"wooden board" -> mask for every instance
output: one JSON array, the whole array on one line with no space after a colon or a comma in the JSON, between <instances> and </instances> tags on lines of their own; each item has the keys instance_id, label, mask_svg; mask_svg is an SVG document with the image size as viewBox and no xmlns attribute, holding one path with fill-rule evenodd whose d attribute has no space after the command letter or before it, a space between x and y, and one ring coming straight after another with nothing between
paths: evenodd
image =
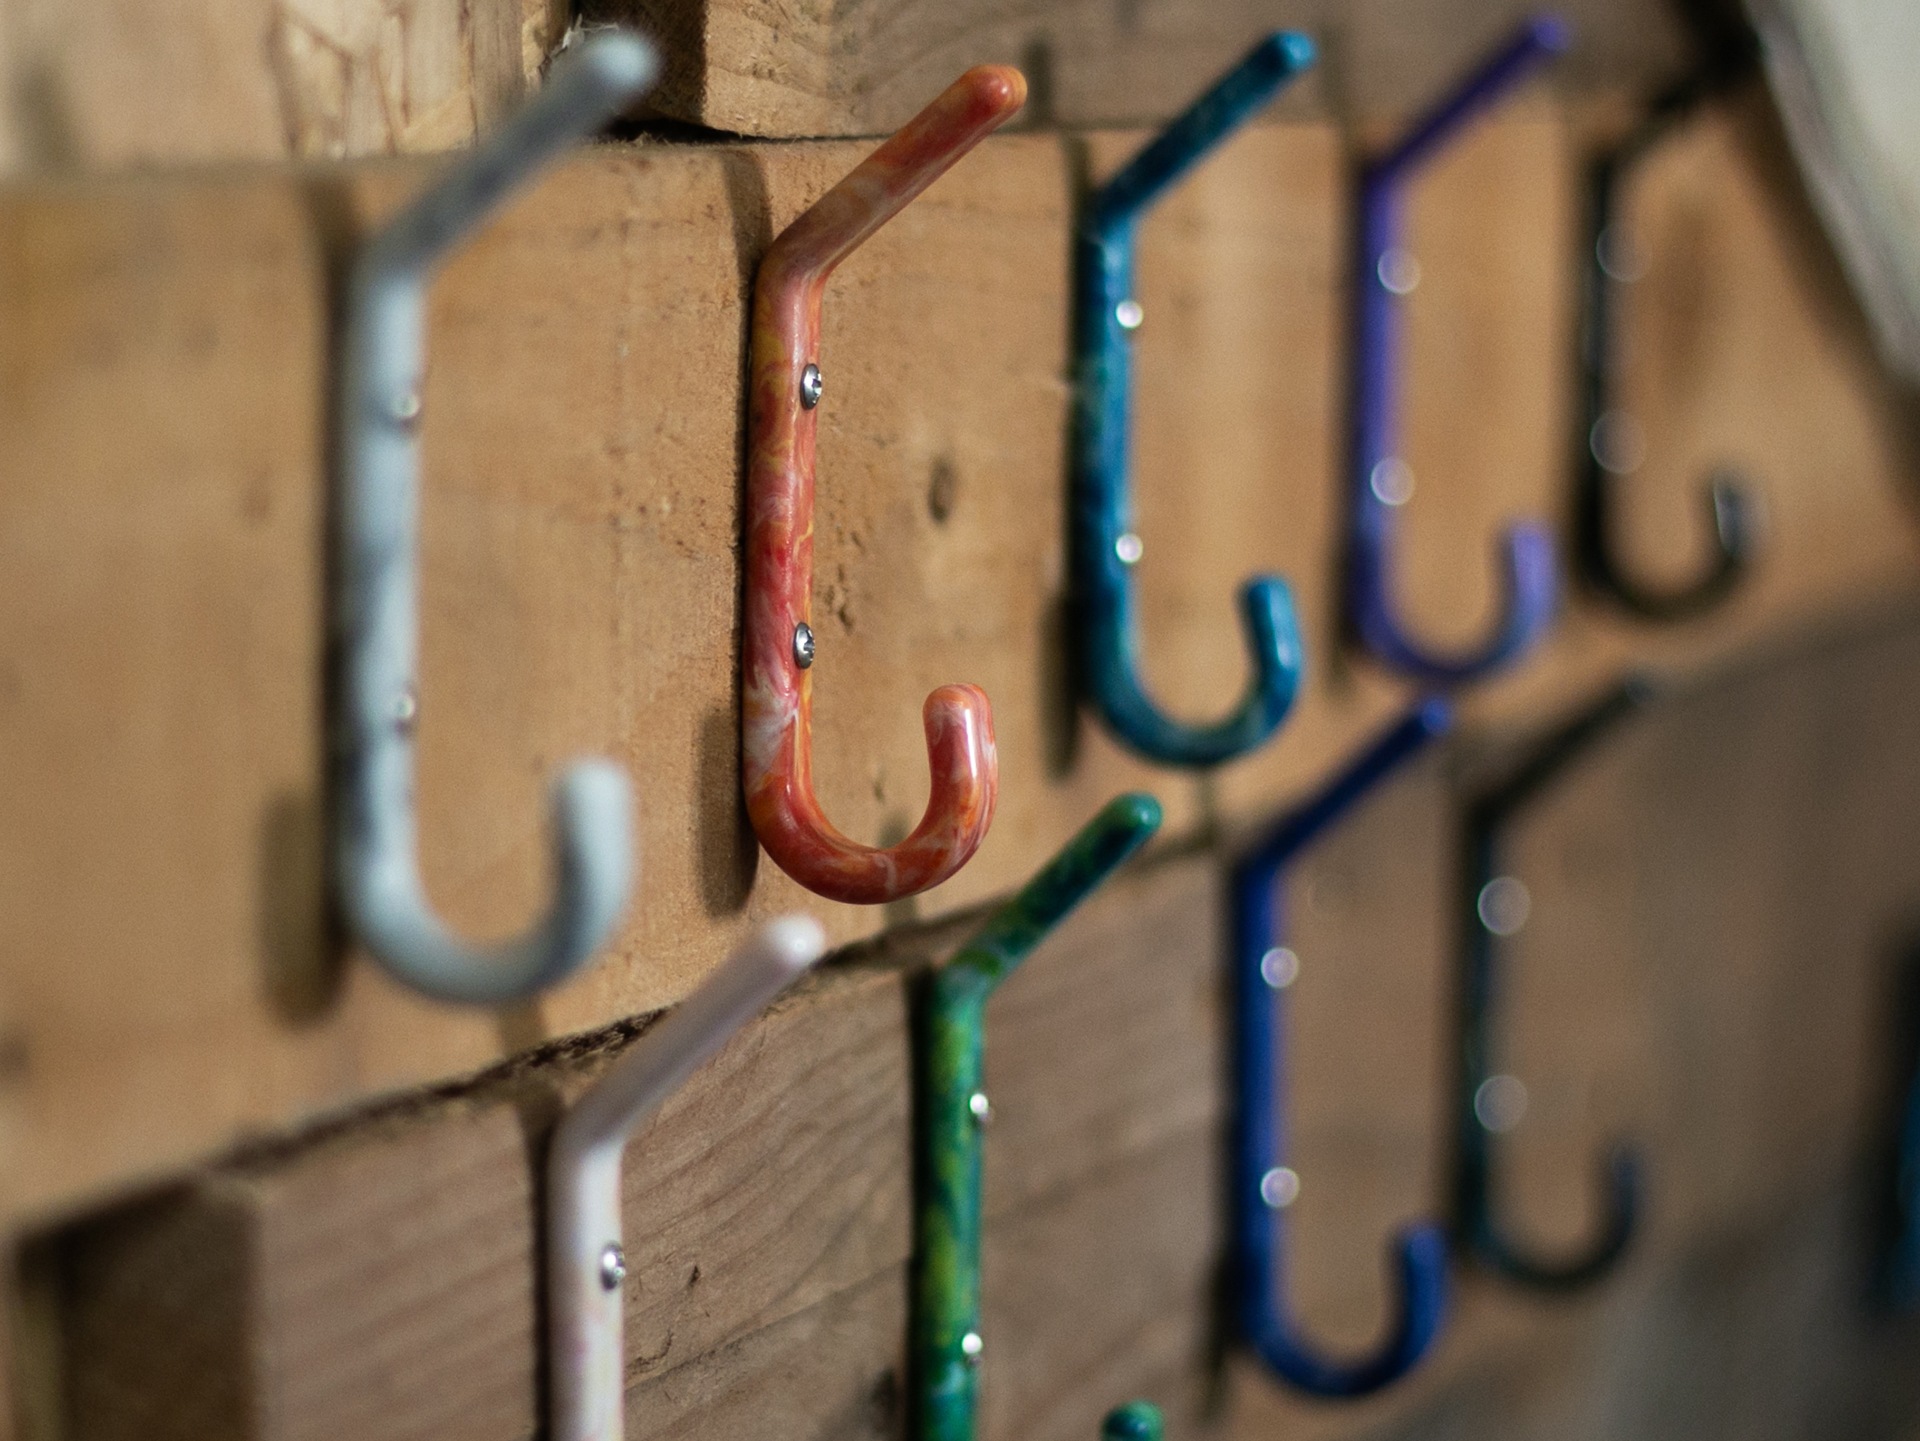
<instances>
[{"instance_id":1,"label":"wooden board","mask_svg":"<svg viewBox=\"0 0 1920 1441\"><path fill-rule=\"evenodd\" d=\"M1409 0L907 0L836 6L795 4L792 0L586 0L585 14L634 27L661 40L669 61L652 105L674 119L755 136L874 135L897 128L965 67L983 63L1020 64L1034 82L1031 125L1087 127L1154 123L1175 115L1261 36L1279 27L1305 31L1321 42L1322 65L1294 87L1284 113L1405 117L1437 96L1532 8L1516 0L1473 4ZM1651 1L1570 0L1553 8L1574 22L1579 44L1555 72L1568 88L1648 89L1676 68L1685 52L1668 6Z\"/></svg>"},{"instance_id":2,"label":"wooden board","mask_svg":"<svg viewBox=\"0 0 1920 1441\"><path fill-rule=\"evenodd\" d=\"M20 186L0 200L0 743L13 762L0 777L0 911L11 919L0 982L0 1214L41 1216L258 1136L678 999L760 918L799 907L821 915L837 943L965 909L1016 887L1114 791L1147 786L1165 802L1169 843L1248 824L1303 788L1394 709L1405 690L1339 661L1331 643L1341 371L1342 167L1328 127L1251 129L1148 221L1143 243L1140 426L1143 651L1149 680L1177 713L1204 717L1237 694L1245 664L1230 594L1246 573L1274 569L1294 581L1311 637L1312 686L1276 744L1211 778L1165 774L1125 756L1072 708L1062 632L1067 228L1079 142L1019 136L986 144L847 263L827 300L817 548L819 790L835 823L869 841L903 833L925 797L919 698L945 680L981 683L996 703L1003 802L979 857L939 892L878 912L817 902L758 858L737 806L735 667L741 298L771 234L856 160L860 146L604 147L565 165L451 265L435 294L425 429L421 857L430 895L459 930L493 936L521 927L546 897L545 786L570 757L609 754L634 776L642 861L636 903L604 962L540 1002L490 1015L426 1005L331 946L321 865L324 275L343 239L423 181L418 164ZM1572 610L1553 648L1474 705L1484 720L1542 712L1638 654L1693 670L1911 589L1915 548L1897 417L1838 298L1767 185L1747 129L1713 125L1659 158L1639 218L1707 239L1657 247L1649 293L1700 292L1688 353L1707 355L1678 408L1647 406L1655 450L1679 463L1735 434L1767 488L1774 539L1754 590L1714 620L1657 636ZM1436 631L1485 621L1484 538L1511 512L1553 513L1563 488L1569 129L1537 104L1479 132L1422 185L1413 232L1428 277L1412 304L1408 453L1424 487L1408 510L1406 608ZM1089 163L1112 165L1128 142L1093 136Z\"/></svg>"},{"instance_id":3,"label":"wooden board","mask_svg":"<svg viewBox=\"0 0 1920 1441\"><path fill-rule=\"evenodd\" d=\"M494 125L530 89L568 20L558 0L193 0L157 8L133 0L74 6L55 0L10 0L0 11L0 173L105 170L164 165L429 152L460 148Z\"/></svg>"},{"instance_id":4,"label":"wooden board","mask_svg":"<svg viewBox=\"0 0 1920 1441\"><path fill-rule=\"evenodd\" d=\"M1529 1233L1550 1241L1583 1235L1597 1146L1623 1132L1646 1146L1650 1188L1647 1227L1621 1273L1581 1299L1545 1302L1470 1274L1434 1360L1404 1386L1356 1407L1331 1407L1289 1394L1236 1358L1218 1391L1211 1294L1220 1245L1219 871L1209 853L1144 865L1116 881L1031 959L990 1005L983 1436L1084 1438L1109 1404L1142 1393L1167 1405L1178 1434L1394 1437L1461 1413L1552 1432L1557 1417L1643 1403L1643 1378L1713 1374L1731 1400L1760 1379L1746 1350L1791 1337L1822 1364L1912 1372L1907 1350L1865 1351L1850 1329L1859 1196L1853 1184L1884 1046L1879 998L1920 877L1920 771L1900 721L1920 693L1920 616L1898 627L1843 635L1772 670L1727 678L1621 732L1515 833L1514 868L1533 890L1533 916L1514 944L1502 1060L1528 1083L1535 1103L1506 1145L1508 1201ZM64 1281L65 1390L86 1437L518 1439L534 1433L533 1157L556 1112L633 1033L627 1028L513 1067L459 1096L430 1099L188 1179L184 1188L40 1239ZM897 936L856 965L829 969L744 1032L636 1137L626 1168L630 1436L897 1436L909 1248L906 971L951 949L964 927ZM1365 1342L1384 1314L1383 1246L1390 1227L1437 1205L1450 970L1443 877L1457 754L1419 766L1305 857L1291 889L1302 961L1289 1047L1293 1161L1302 1174L1291 1304L1326 1344ZM1687 1410L1705 1436L1742 1434Z\"/></svg>"}]
</instances>

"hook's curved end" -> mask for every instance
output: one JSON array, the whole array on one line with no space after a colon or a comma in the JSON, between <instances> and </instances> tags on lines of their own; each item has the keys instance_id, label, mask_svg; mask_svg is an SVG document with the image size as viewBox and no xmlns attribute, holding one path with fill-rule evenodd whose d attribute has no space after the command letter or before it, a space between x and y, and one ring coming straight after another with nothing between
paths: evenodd
<instances>
[{"instance_id":1,"label":"hook's curved end","mask_svg":"<svg viewBox=\"0 0 1920 1441\"><path fill-rule=\"evenodd\" d=\"M899 845L883 849L860 844L839 833L826 819L812 791L808 763L801 758L798 711L786 712L772 759L757 761L749 711L747 801L750 818L765 850L788 875L822 897L854 904L882 904L916 894L948 879L969 860L987 835L997 799L998 769L990 701L980 687L952 683L935 689L924 702L923 721L931 772L931 790L927 807L916 829Z\"/></svg>"},{"instance_id":2,"label":"hook's curved end","mask_svg":"<svg viewBox=\"0 0 1920 1441\"><path fill-rule=\"evenodd\" d=\"M1482 679L1520 659L1540 641L1551 626L1558 604L1558 570L1553 541L1545 527L1535 522L1520 522L1506 528L1496 545L1501 576L1501 613L1493 638L1479 650L1465 654L1433 652L1412 638L1395 617L1383 589L1386 573L1379 556L1365 557L1355 570L1356 623L1361 641L1378 660L1429 685L1450 686Z\"/></svg>"},{"instance_id":3,"label":"hook's curved end","mask_svg":"<svg viewBox=\"0 0 1920 1441\"><path fill-rule=\"evenodd\" d=\"M573 766L555 783L553 811L556 890L550 913L522 938L488 947L470 947L447 930L427 904L412 860L410 839L387 829L348 841L343 876L346 905L357 934L377 961L398 980L437 1000L489 1006L525 999L577 972L611 935L627 902L632 869L631 790L624 772L606 762L590 761Z\"/></svg>"},{"instance_id":4,"label":"hook's curved end","mask_svg":"<svg viewBox=\"0 0 1920 1441\"><path fill-rule=\"evenodd\" d=\"M1486 1235L1482 1258L1507 1277L1542 1291L1573 1291L1596 1281L1613 1269L1628 1249L1636 1233L1641 1205L1641 1169L1638 1155L1628 1147L1616 1147L1603 1163L1601 1181L1606 1210L1600 1235L1581 1252L1569 1258L1544 1259L1526 1254L1486 1223Z\"/></svg>"},{"instance_id":5,"label":"hook's curved end","mask_svg":"<svg viewBox=\"0 0 1920 1441\"><path fill-rule=\"evenodd\" d=\"M1096 637L1090 684L1097 707L1111 731L1136 752L1159 763L1186 768L1208 768L1236 759L1263 744L1284 722L1298 693L1304 670L1304 644L1290 587L1277 577L1255 577L1242 586L1239 601L1251 672L1248 689L1234 712L1214 724L1198 726L1179 722L1165 715L1146 693L1137 669L1130 625L1117 608L1103 637Z\"/></svg>"},{"instance_id":6,"label":"hook's curved end","mask_svg":"<svg viewBox=\"0 0 1920 1441\"><path fill-rule=\"evenodd\" d=\"M1276 1316L1268 1320L1266 1334L1256 1337L1256 1348L1267 1365L1288 1382L1309 1393L1326 1397L1351 1398L1372 1394L1406 1375L1429 1352L1443 1324L1449 1297L1447 1244L1444 1232L1434 1224L1422 1223L1404 1230L1395 1240L1396 1311L1390 1335L1371 1355L1357 1360L1328 1357L1307 1346L1290 1325Z\"/></svg>"},{"instance_id":7,"label":"hook's curved end","mask_svg":"<svg viewBox=\"0 0 1920 1441\"><path fill-rule=\"evenodd\" d=\"M1147 1402L1133 1401L1116 1408L1107 1415L1102 1426L1102 1441L1161 1441L1164 1434L1164 1423L1160 1409Z\"/></svg>"}]
</instances>

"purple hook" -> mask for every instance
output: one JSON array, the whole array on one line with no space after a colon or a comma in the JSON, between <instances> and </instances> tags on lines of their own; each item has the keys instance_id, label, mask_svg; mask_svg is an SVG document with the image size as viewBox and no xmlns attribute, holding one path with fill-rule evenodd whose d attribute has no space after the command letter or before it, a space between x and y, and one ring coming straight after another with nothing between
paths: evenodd
<instances>
[{"instance_id":1,"label":"purple hook","mask_svg":"<svg viewBox=\"0 0 1920 1441\"><path fill-rule=\"evenodd\" d=\"M1406 499L1397 447L1398 297L1412 287L1400 243L1402 194L1411 175L1477 116L1510 91L1541 61L1568 48L1572 32L1557 16L1535 16L1387 152L1365 165L1360 174L1354 346L1351 528L1347 578L1350 624L1357 639L1380 663L1429 685L1451 685L1481 677L1516 660L1542 638L1556 611L1558 574L1549 530L1539 522L1516 523L1502 534L1502 617L1490 642L1472 654L1434 654L1409 635L1393 611L1394 512Z\"/></svg>"}]
</instances>

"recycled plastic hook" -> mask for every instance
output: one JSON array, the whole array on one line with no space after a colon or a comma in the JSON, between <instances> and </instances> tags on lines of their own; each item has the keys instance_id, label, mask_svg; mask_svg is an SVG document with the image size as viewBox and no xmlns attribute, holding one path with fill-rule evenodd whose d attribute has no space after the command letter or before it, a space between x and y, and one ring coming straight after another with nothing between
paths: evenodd
<instances>
[{"instance_id":1,"label":"recycled plastic hook","mask_svg":"<svg viewBox=\"0 0 1920 1441\"><path fill-rule=\"evenodd\" d=\"M917 1011L917 1079L920 1117L916 1145L916 1240L914 1270L913 1347L918 1441L975 1441L977 1371L983 1346L980 1330L980 1261L982 1214L982 1130L991 1114L983 1084L985 1007L992 992L1068 914L1155 833L1163 816L1158 802L1149 796L1130 792L1114 799L991 919L966 947L929 977ZM1109 1414L1102 1432L1107 1441L1160 1441L1160 1413L1143 1403L1132 1403Z\"/></svg>"},{"instance_id":2,"label":"recycled plastic hook","mask_svg":"<svg viewBox=\"0 0 1920 1441\"><path fill-rule=\"evenodd\" d=\"M337 724L336 863L344 911L363 945L396 978L437 1000L492 1005L530 996L575 972L607 940L625 905L632 866L629 786L622 772L601 760L573 765L554 791L555 896L549 913L518 940L473 947L453 936L429 907L419 873L413 793L417 655L418 449L428 284L439 262L545 165L601 127L651 86L659 65L653 49L632 35L616 32L598 35L557 59L541 91L490 139L460 161L365 245L352 268L342 344L340 401L341 567L333 622L342 659Z\"/></svg>"},{"instance_id":3,"label":"recycled plastic hook","mask_svg":"<svg viewBox=\"0 0 1920 1441\"><path fill-rule=\"evenodd\" d=\"M1108 730L1138 753L1164 764L1194 768L1216 765L1250 752L1276 731L1293 705L1303 666L1303 647L1290 589L1278 577L1258 576L1245 583L1240 598L1252 673L1247 693L1230 716L1200 727L1169 719L1146 693L1140 672L1133 566L1141 555L1131 516L1131 335L1143 318L1133 294L1136 228L1143 213L1288 83L1314 63L1314 45L1303 35L1279 31L1265 38L1097 192L1087 206L1076 240L1076 346L1078 379L1073 529L1082 683Z\"/></svg>"},{"instance_id":4,"label":"recycled plastic hook","mask_svg":"<svg viewBox=\"0 0 1920 1441\"><path fill-rule=\"evenodd\" d=\"M622 1284L626 1274L620 1203L622 1162L626 1142L640 1123L773 998L817 962L827 947L823 930L813 919L796 914L765 924L693 994L642 1035L570 1110L555 1133L547 1165L548 1318L553 1415L550 1441L621 1441L624 1427L625 1369Z\"/></svg>"},{"instance_id":5,"label":"recycled plastic hook","mask_svg":"<svg viewBox=\"0 0 1920 1441\"><path fill-rule=\"evenodd\" d=\"M1576 439L1575 558L1585 582L1630 614L1649 621L1670 622L1694 617L1724 601L1748 573L1758 542L1758 509L1739 474L1724 467L1710 475L1703 491L1713 553L1707 567L1692 580L1661 589L1632 576L1613 551L1616 475L1628 474L1640 464L1630 416L1613 405L1618 354L1615 304L1621 287L1635 279L1633 263L1620 239L1617 197L1625 176L1683 117L1716 92L1744 76L1757 52L1744 46L1725 61L1704 65L1656 98L1641 121L1620 143L1597 156L1590 167L1580 356L1581 366L1580 426Z\"/></svg>"},{"instance_id":6,"label":"recycled plastic hook","mask_svg":"<svg viewBox=\"0 0 1920 1441\"><path fill-rule=\"evenodd\" d=\"M884 903L915 894L948 879L968 861L986 835L995 805L998 776L990 703L978 686L946 684L930 694L922 709L933 782L927 809L916 829L898 846L882 850L852 841L828 823L812 790L811 674L816 641L810 624L817 414L824 386L818 363L823 292L834 267L1024 104L1026 84L1019 70L985 65L967 72L787 228L762 259L755 286L751 343L751 438L747 500L745 643L742 662L743 776L747 808L759 841L778 865L801 884L829 899L864 904Z\"/></svg>"},{"instance_id":7,"label":"recycled plastic hook","mask_svg":"<svg viewBox=\"0 0 1920 1441\"><path fill-rule=\"evenodd\" d=\"M1285 943L1282 890L1286 868L1376 785L1452 727L1452 708L1442 699L1429 698L1366 748L1320 791L1282 819L1235 866L1233 878L1236 1103L1232 1183L1235 1301L1240 1332L1268 1368L1297 1387L1326 1397L1357 1397L1375 1392L1406 1374L1430 1350L1444 1320L1448 1296L1446 1239L1439 1226L1424 1222L1405 1229L1396 1241L1397 1302L1390 1334L1370 1355L1356 1359L1331 1359L1310 1346L1282 1300L1286 1279L1285 1210L1299 1195L1299 1177L1285 1164L1284 1081L1284 1005L1287 991L1299 974L1299 958Z\"/></svg>"},{"instance_id":8,"label":"recycled plastic hook","mask_svg":"<svg viewBox=\"0 0 1920 1441\"><path fill-rule=\"evenodd\" d=\"M1510 1079L1494 1072L1494 1014L1499 998L1498 950L1501 937L1518 929L1516 922L1503 918L1502 884L1514 881L1500 872L1500 835L1515 817L1605 733L1656 696L1652 679L1635 674L1619 682L1540 739L1506 776L1474 798L1465 808L1461 908L1463 968L1460 999L1460 1072L1455 1104L1458 1156L1454 1185L1457 1244L1475 1260L1517 1282L1542 1290L1568 1291L1585 1286L1609 1271L1624 1253L1636 1228L1641 1187L1639 1158L1626 1146L1615 1147L1602 1168L1607 1217L1597 1238L1582 1251L1564 1258L1540 1258L1518 1245L1494 1216L1493 1142L1496 1131L1512 1124L1500 1115L1499 1090Z\"/></svg>"},{"instance_id":9,"label":"recycled plastic hook","mask_svg":"<svg viewBox=\"0 0 1920 1441\"><path fill-rule=\"evenodd\" d=\"M1397 144L1362 168L1358 196L1350 524L1347 580L1350 627L1358 640L1380 663L1429 685L1450 685L1483 677L1515 661L1544 637L1556 607L1556 567L1551 536L1543 524L1522 521L1505 530L1500 547L1502 582L1501 617L1490 640L1474 652L1437 654L1412 637L1395 613L1395 513L1411 494L1410 473L1398 455L1396 415L1400 377L1399 296L1413 288L1416 269L1399 242L1403 193L1413 173L1544 59L1570 44L1569 28L1556 17L1535 16L1410 130Z\"/></svg>"}]
</instances>

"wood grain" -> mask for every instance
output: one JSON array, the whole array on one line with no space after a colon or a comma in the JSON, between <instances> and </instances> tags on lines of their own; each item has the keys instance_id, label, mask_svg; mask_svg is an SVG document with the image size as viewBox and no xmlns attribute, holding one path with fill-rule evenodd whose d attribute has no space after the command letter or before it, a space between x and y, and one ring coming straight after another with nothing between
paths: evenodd
<instances>
[{"instance_id":1,"label":"wood grain","mask_svg":"<svg viewBox=\"0 0 1920 1441\"><path fill-rule=\"evenodd\" d=\"M632 24L662 41L669 61L653 104L670 117L740 134L763 136L874 135L895 129L961 70L981 62L1022 64L1035 82L1033 125L1077 127L1131 125L1163 121L1179 111L1259 37L1276 28L1302 29L1321 42L1327 57L1283 105L1293 115L1336 113L1404 117L1437 95L1529 10L1517 0L1495 4L1407 0L876 0L856 5L814 5L791 0L586 0L587 15ZM1571 0L1554 7L1574 21L1581 44L1556 70L1569 87L1647 88L1678 65L1685 51L1668 7L1646 0L1626 4Z\"/></svg>"},{"instance_id":2,"label":"wood grain","mask_svg":"<svg viewBox=\"0 0 1920 1441\"><path fill-rule=\"evenodd\" d=\"M1143 238L1140 427L1143 651L1150 681L1182 713L1205 714L1236 692L1244 667L1230 593L1253 570L1291 578L1310 624L1312 686L1276 744L1211 778L1165 775L1127 757L1074 712L1062 628L1067 242L1079 142L1023 136L988 143L852 258L827 297L817 544L819 790L835 822L864 841L895 839L924 801L920 698L947 680L980 683L996 704L1004 802L984 848L953 883L885 913L818 902L763 865L738 814L735 689L741 296L770 235L854 162L858 145L601 147L562 167L450 265L435 293L426 396L420 786L427 889L455 927L481 936L516 930L546 896L545 785L571 756L609 754L635 777L642 862L636 905L604 962L568 988L498 1016L428 1006L333 946L321 871L325 333L329 267L343 240L423 182L418 163L20 186L0 200L0 741L15 762L0 774L0 905L12 920L0 967L0 1214L45 1216L258 1135L488 1063L681 997L757 919L799 907L820 913L839 943L1009 892L1117 789L1150 787L1167 807L1169 841L1247 825L1302 789L1401 702L1401 688L1337 658L1332 613L1340 393L1341 161L1325 126L1248 130L1148 221ZM1874 381L1866 345L1771 189L1760 140L1730 120L1691 132L1650 171L1635 223L1681 214L1700 244L1658 244L1648 284L1706 296L1684 346L1712 348L1682 406L1647 403L1652 452L1683 467L1737 416L1776 524L1752 590L1711 621L1656 635L1574 608L1551 649L1472 703L1485 722L1544 712L1635 656L1691 672L1911 591L1915 552L1901 414ZM1411 305L1408 451L1423 488L1409 509L1404 603L1424 627L1477 626L1489 601L1482 547L1505 515L1555 512L1563 488L1569 126L1539 102L1481 130L1421 185L1412 230L1427 276ZM1667 345L1655 313L1631 310L1630 355ZM1093 136L1085 163L1115 164L1129 141Z\"/></svg>"}]
</instances>

